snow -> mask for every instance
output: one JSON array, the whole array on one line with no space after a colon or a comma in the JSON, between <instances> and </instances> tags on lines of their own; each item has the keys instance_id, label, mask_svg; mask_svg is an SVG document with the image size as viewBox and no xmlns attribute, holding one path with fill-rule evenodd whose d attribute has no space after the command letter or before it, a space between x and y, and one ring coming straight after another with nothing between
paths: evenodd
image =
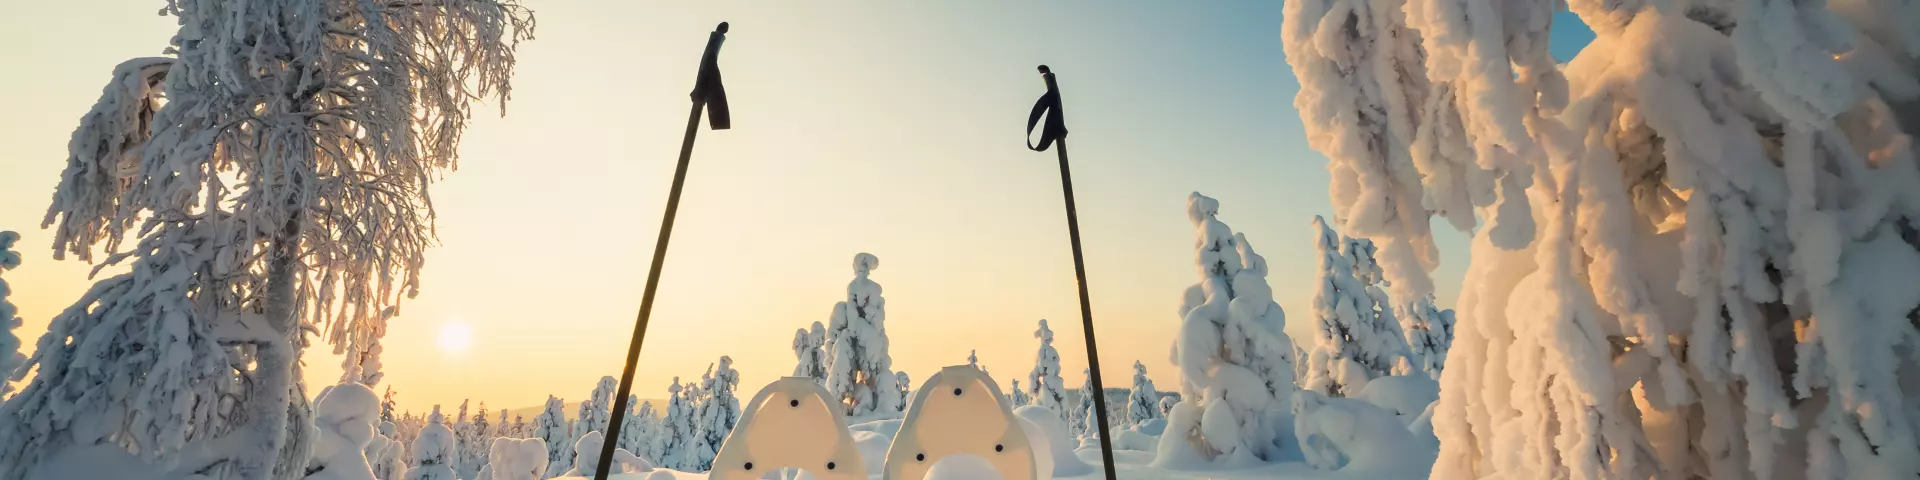
<instances>
[{"instance_id":1,"label":"snow","mask_svg":"<svg viewBox=\"0 0 1920 480\"><path fill-rule=\"evenodd\" d=\"M1062 420L1070 419L1063 379L1060 375L1062 371L1058 352L1052 345L1055 336L1044 318L1038 321L1038 328L1033 335L1040 340L1040 347L1036 354L1035 364L1027 377L1033 405L1044 407L1061 415Z\"/></svg>"},{"instance_id":2,"label":"snow","mask_svg":"<svg viewBox=\"0 0 1920 480\"><path fill-rule=\"evenodd\" d=\"M1404 422L1409 424L1439 398L1440 386L1438 381L1422 376L1396 376L1375 379L1350 398L1367 402L1386 410Z\"/></svg>"},{"instance_id":3,"label":"snow","mask_svg":"<svg viewBox=\"0 0 1920 480\"><path fill-rule=\"evenodd\" d=\"M1394 308L1379 284L1383 276L1381 268L1374 258L1376 250L1370 241L1340 235L1328 226L1322 218L1316 216L1312 223L1321 279L1312 302L1317 319L1314 342L1310 348L1303 388L1335 396L1346 396L1362 389L1370 379L1388 376L1408 355L1400 324L1394 317Z\"/></svg>"},{"instance_id":4,"label":"snow","mask_svg":"<svg viewBox=\"0 0 1920 480\"><path fill-rule=\"evenodd\" d=\"M1359 400L1328 397L1312 391L1302 391L1294 396L1295 435L1309 464L1317 468L1371 476L1424 477L1433 463L1435 452L1422 445L1391 412Z\"/></svg>"},{"instance_id":5,"label":"snow","mask_svg":"<svg viewBox=\"0 0 1920 480\"><path fill-rule=\"evenodd\" d=\"M24 324L24 320L17 316L17 308L6 299L12 293L10 285L0 277L0 399L8 395L14 390L11 383L16 377L24 377L25 372L15 373L26 364L26 357L19 352L21 341L14 331ZM12 249L20 236L14 231L0 231L0 273L16 268L21 264L21 255Z\"/></svg>"},{"instance_id":6,"label":"snow","mask_svg":"<svg viewBox=\"0 0 1920 480\"><path fill-rule=\"evenodd\" d=\"M1077 450L1078 442L1059 415L1046 406L1031 405L1013 409L1013 414L1031 425L1023 424L1022 429L1031 427L1045 437L1032 443L1045 443L1053 466L1053 476L1057 478L1086 475L1095 470L1095 466L1089 464L1072 453ZM1040 449L1035 447L1035 455L1039 455ZM1033 433L1029 432L1029 438L1033 438Z\"/></svg>"},{"instance_id":7,"label":"snow","mask_svg":"<svg viewBox=\"0 0 1920 480\"><path fill-rule=\"evenodd\" d=\"M1003 478L989 461L979 456L967 454L956 454L948 456L933 464L924 475L924 480L999 480Z\"/></svg>"},{"instance_id":8,"label":"snow","mask_svg":"<svg viewBox=\"0 0 1920 480\"><path fill-rule=\"evenodd\" d=\"M570 456L568 450L574 443L575 439L571 433L565 419L563 400L550 395L541 414L536 417L531 425L533 438L540 440L547 450L545 457L548 463L543 475L556 477L571 467Z\"/></svg>"},{"instance_id":9,"label":"snow","mask_svg":"<svg viewBox=\"0 0 1920 480\"><path fill-rule=\"evenodd\" d=\"M419 437L415 440L410 450L413 455L413 467L406 472L404 478L408 480L455 480L457 477L455 473L456 443L453 432L446 424L436 405Z\"/></svg>"}]
</instances>

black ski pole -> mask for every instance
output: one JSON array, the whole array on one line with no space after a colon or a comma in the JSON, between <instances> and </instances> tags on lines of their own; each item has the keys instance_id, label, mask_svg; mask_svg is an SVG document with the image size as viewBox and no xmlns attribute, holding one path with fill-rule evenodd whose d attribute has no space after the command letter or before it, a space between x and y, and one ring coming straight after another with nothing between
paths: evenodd
<instances>
[{"instance_id":1,"label":"black ski pole","mask_svg":"<svg viewBox=\"0 0 1920 480\"><path fill-rule=\"evenodd\" d=\"M696 85L692 93L692 106L651 264L630 346L614 401L594 476L595 480L607 480L624 418L627 413L633 378L643 343L683 187L694 143L703 109L711 109L710 125L715 130L730 129L730 114L717 63L718 53L728 31L728 24L722 21L711 34L700 62Z\"/></svg>"},{"instance_id":2,"label":"black ski pole","mask_svg":"<svg viewBox=\"0 0 1920 480\"><path fill-rule=\"evenodd\" d=\"M1078 287L1078 291L1089 362L1090 382L1094 391L1081 393L1093 396L1106 480L1115 480L1116 476L1104 390L1099 363L1085 270L1065 138L1068 132L1064 125L1063 110L1055 74L1045 65L1039 65L1039 69L1048 91L1039 99L1031 113L1028 126L1029 136L1043 115L1047 119L1041 133L1040 143L1036 146L1030 140L1028 145L1031 150L1043 151L1056 142L1065 202L1066 213Z\"/></svg>"}]
</instances>

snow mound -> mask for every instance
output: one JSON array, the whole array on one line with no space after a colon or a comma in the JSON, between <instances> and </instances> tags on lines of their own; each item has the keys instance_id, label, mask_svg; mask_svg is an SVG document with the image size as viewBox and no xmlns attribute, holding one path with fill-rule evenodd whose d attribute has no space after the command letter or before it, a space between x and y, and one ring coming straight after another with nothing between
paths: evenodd
<instances>
[{"instance_id":1,"label":"snow mound","mask_svg":"<svg viewBox=\"0 0 1920 480\"><path fill-rule=\"evenodd\" d=\"M991 463L985 459L974 455L966 454L953 454L942 459L930 467L923 480L997 480L1002 478Z\"/></svg>"},{"instance_id":2,"label":"snow mound","mask_svg":"<svg viewBox=\"0 0 1920 480\"><path fill-rule=\"evenodd\" d=\"M1296 438L1308 463L1318 469L1379 476L1425 475L1432 465L1437 452L1422 444L1391 412L1361 400L1328 397L1313 391L1303 391L1296 394L1294 404Z\"/></svg>"},{"instance_id":3,"label":"snow mound","mask_svg":"<svg viewBox=\"0 0 1920 480\"><path fill-rule=\"evenodd\" d=\"M1093 466L1087 464L1074 454L1077 441L1069 432L1068 428L1056 412L1044 406L1030 405L1015 410L1014 414L1022 419L1032 423L1045 438L1035 439L1032 443L1038 444L1044 442L1048 448L1053 465L1053 477L1066 477L1086 475L1094 471Z\"/></svg>"},{"instance_id":4,"label":"snow mound","mask_svg":"<svg viewBox=\"0 0 1920 480\"><path fill-rule=\"evenodd\" d=\"M1439 398L1439 382L1423 376L1394 376L1375 379L1367 383L1353 398L1365 401L1393 413L1405 424L1410 423Z\"/></svg>"},{"instance_id":5,"label":"snow mound","mask_svg":"<svg viewBox=\"0 0 1920 480\"><path fill-rule=\"evenodd\" d=\"M369 388L357 383L348 383L328 387L321 392L316 401L313 421L316 432L312 456L309 462L307 480L374 480L374 474L364 452L367 445L375 435L375 423L378 419L379 400Z\"/></svg>"},{"instance_id":6,"label":"snow mound","mask_svg":"<svg viewBox=\"0 0 1920 480\"><path fill-rule=\"evenodd\" d=\"M856 431L851 433L855 445L861 456L867 472L884 472L885 459L892 442L891 436L872 431ZM899 422L895 421L893 425L897 428Z\"/></svg>"},{"instance_id":7,"label":"snow mound","mask_svg":"<svg viewBox=\"0 0 1920 480\"><path fill-rule=\"evenodd\" d=\"M1156 437L1161 435L1165 430L1167 423L1166 419L1162 418L1157 418L1145 421L1130 427L1130 430L1143 434Z\"/></svg>"}]
</instances>

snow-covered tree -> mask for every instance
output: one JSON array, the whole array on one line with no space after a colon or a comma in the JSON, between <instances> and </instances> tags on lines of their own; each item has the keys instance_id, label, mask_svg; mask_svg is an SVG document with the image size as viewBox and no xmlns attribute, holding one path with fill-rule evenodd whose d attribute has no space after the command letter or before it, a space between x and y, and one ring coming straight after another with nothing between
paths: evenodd
<instances>
[{"instance_id":1,"label":"snow-covered tree","mask_svg":"<svg viewBox=\"0 0 1920 480\"><path fill-rule=\"evenodd\" d=\"M1070 409L1071 413L1067 421L1074 434L1083 438L1097 433L1096 419L1089 414L1094 411L1095 397L1104 393L1094 390L1091 380L1090 369L1083 369L1082 374L1084 381L1079 389L1078 402Z\"/></svg>"},{"instance_id":2,"label":"snow-covered tree","mask_svg":"<svg viewBox=\"0 0 1920 480\"><path fill-rule=\"evenodd\" d=\"M0 398L4 398L12 392L11 381L17 376L14 372L26 364L26 357L18 351L22 343L14 330L23 325L23 320L17 316L17 308L6 299L11 293L10 285L0 277ZM0 274L19 266L22 258L13 248L20 236L14 231L0 231Z\"/></svg>"},{"instance_id":3,"label":"snow-covered tree","mask_svg":"<svg viewBox=\"0 0 1920 480\"><path fill-rule=\"evenodd\" d=\"M1920 6L1879 0L1690 2L1567 2L1596 39L1562 68L1547 55L1552 5L1420 0L1372 11L1347 1L1288 0L1283 31L1288 59L1302 83L1298 104L1310 143L1330 159L1335 216L1349 232L1382 242L1381 262L1400 299L1430 294L1431 258L1391 251L1432 242L1422 226L1436 213L1467 231L1481 218L1457 307L1459 319L1431 423L1442 447L1434 478L1900 478L1920 475L1919 395L1920 341L1912 310L1920 303L1920 260L1912 225L1920 204L1912 138L1920 122L1920 35L1912 27ZM1389 90L1425 95L1419 103L1374 95ZM1424 70L1378 68L1393 56ZM1406 125L1413 135L1385 135L1380 125Z\"/></svg>"},{"instance_id":4,"label":"snow-covered tree","mask_svg":"<svg viewBox=\"0 0 1920 480\"><path fill-rule=\"evenodd\" d=\"M1176 441L1179 445L1160 448L1162 452L1191 445L1200 458L1231 461L1250 459L1270 460L1279 452L1276 428L1269 423L1268 410L1284 408L1276 402L1289 397L1295 389L1294 345L1285 332L1285 316L1265 279L1269 269L1263 257L1254 252L1244 235L1236 234L1217 218L1219 202L1196 192L1188 196L1188 217L1196 229L1196 263L1199 282L1187 288L1178 312L1183 323L1173 350L1173 361L1181 368L1181 400L1208 421L1188 424L1170 421L1162 442Z\"/></svg>"},{"instance_id":5,"label":"snow-covered tree","mask_svg":"<svg viewBox=\"0 0 1920 480\"><path fill-rule=\"evenodd\" d=\"M625 449L656 465L660 463L658 449L661 444L661 421L652 403L640 401L636 395L631 395L628 404L633 407L635 412L624 417L621 436L615 447Z\"/></svg>"},{"instance_id":6,"label":"snow-covered tree","mask_svg":"<svg viewBox=\"0 0 1920 480\"><path fill-rule=\"evenodd\" d=\"M397 422L399 418L395 417L396 402L394 398L396 394L389 385L383 392L380 409L380 420L383 422Z\"/></svg>"},{"instance_id":7,"label":"snow-covered tree","mask_svg":"<svg viewBox=\"0 0 1920 480\"><path fill-rule=\"evenodd\" d=\"M1018 379L1012 379L1009 391L1009 401L1014 408L1030 405L1034 399L1024 391L1020 386Z\"/></svg>"},{"instance_id":8,"label":"snow-covered tree","mask_svg":"<svg viewBox=\"0 0 1920 480\"><path fill-rule=\"evenodd\" d=\"M611 406L613 402L613 396L618 386L617 380L610 376L603 376L596 384L589 397L580 403L571 431L575 439L589 431L604 431L607 427L611 417Z\"/></svg>"},{"instance_id":9,"label":"snow-covered tree","mask_svg":"<svg viewBox=\"0 0 1920 480\"><path fill-rule=\"evenodd\" d=\"M1401 307L1399 316L1409 349L1409 356L1413 363L1412 367L1437 380L1443 371L1446 357L1452 341L1455 318L1453 309L1442 310L1437 307L1434 296L1430 294L1415 302Z\"/></svg>"},{"instance_id":10,"label":"snow-covered tree","mask_svg":"<svg viewBox=\"0 0 1920 480\"><path fill-rule=\"evenodd\" d=\"M486 433L489 438L507 437L514 438L516 436L512 429L513 425L510 423L509 412L507 409L501 409L497 420L490 424L490 430ZM491 439L488 443L489 449L491 446Z\"/></svg>"},{"instance_id":11,"label":"snow-covered tree","mask_svg":"<svg viewBox=\"0 0 1920 480\"><path fill-rule=\"evenodd\" d=\"M1136 425L1149 420L1163 417L1159 404L1161 398L1153 383L1146 375L1146 366L1137 360L1134 366L1134 374L1132 388L1129 395L1127 423Z\"/></svg>"},{"instance_id":12,"label":"snow-covered tree","mask_svg":"<svg viewBox=\"0 0 1920 480\"><path fill-rule=\"evenodd\" d=\"M533 428L527 424L521 414L515 414L514 417L513 427L511 429L512 434L507 436L517 438L532 438Z\"/></svg>"},{"instance_id":13,"label":"snow-covered tree","mask_svg":"<svg viewBox=\"0 0 1920 480\"><path fill-rule=\"evenodd\" d=\"M455 432L459 443L458 471L466 478L473 476L488 464L493 430L488 418L488 411L483 400L470 422L466 422L463 429Z\"/></svg>"},{"instance_id":14,"label":"snow-covered tree","mask_svg":"<svg viewBox=\"0 0 1920 480\"><path fill-rule=\"evenodd\" d=\"M711 372L703 381L704 400L699 410L698 427L699 437L695 465L697 472L710 470L713 459L741 417L741 405L733 392L739 385L739 372L732 368L732 360L727 356L722 356L716 367L710 367Z\"/></svg>"},{"instance_id":15,"label":"snow-covered tree","mask_svg":"<svg viewBox=\"0 0 1920 480\"><path fill-rule=\"evenodd\" d=\"M826 328L819 322L813 322L810 329L797 329L792 344L798 362L792 376L811 378L824 384L827 377L826 363L827 359L824 347L826 343Z\"/></svg>"},{"instance_id":16,"label":"snow-covered tree","mask_svg":"<svg viewBox=\"0 0 1920 480\"><path fill-rule=\"evenodd\" d=\"M456 480L457 476L455 472L457 454L454 434L439 410L436 404L419 436L414 442L411 449L414 467L407 471L404 478L408 480Z\"/></svg>"},{"instance_id":17,"label":"snow-covered tree","mask_svg":"<svg viewBox=\"0 0 1920 480\"><path fill-rule=\"evenodd\" d=\"M557 476L566 471L571 465L567 449L571 447L575 439L571 433L564 416L564 400L550 395L542 412L531 423L533 438L539 438L547 448L547 458L549 463L545 475L549 477Z\"/></svg>"},{"instance_id":18,"label":"snow-covered tree","mask_svg":"<svg viewBox=\"0 0 1920 480\"><path fill-rule=\"evenodd\" d=\"M662 444L659 451L658 464L665 468L690 472L693 457L694 441L698 434L695 419L697 406L694 400L690 386L681 384L679 377L675 377L672 384L668 388L669 402L660 434Z\"/></svg>"},{"instance_id":19,"label":"snow-covered tree","mask_svg":"<svg viewBox=\"0 0 1920 480\"><path fill-rule=\"evenodd\" d=\"M548 449L538 438L497 438L491 443L489 456L492 478L483 478L478 480L540 480L549 477L546 473L550 462L546 457Z\"/></svg>"},{"instance_id":20,"label":"snow-covered tree","mask_svg":"<svg viewBox=\"0 0 1920 480\"><path fill-rule=\"evenodd\" d=\"M899 371L895 373L895 380L894 384L897 389L897 394L902 411L904 411L911 401L913 395L912 390L912 385L910 376L905 371Z\"/></svg>"},{"instance_id":21,"label":"snow-covered tree","mask_svg":"<svg viewBox=\"0 0 1920 480\"><path fill-rule=\"evenodd\" d=\"M298 360L315 330L340 353L349 338L374 330L415 290L433 232L428 184L457 161L457 148L474 100L507 98L516 45L531 35L532 17L512 0L377 2L350 0L169 0L161 11L177 18L180 26L166 57L125 61L70 139L67 162L44 224L54 227L56 258L69 254L91 262L96 246L105 254L101 265L123 265L129 272L104 279L55 318L30 359L39 372L0 411L0 477L18 478L69 449L111 444L177 470L249 479L290 478L306 466L313 426ZM123 237L135 240L131 249L121 250Z\"/></svg>"},{"instance_id":22,"label":"snow-covered tree","mask_svg":"<svg viewBox=\"0 0 1920 480\"><path fill-rule=\"evenodd\" d=\"M869 273L878 267L878 258L871 254L859 253L853 259L854 280L849 284L847 298L835 305L826 335L827 371L827 389L846 406L849 416L860 418L889 418L901 415L902 404L897 394L896 378L892 373L885 324L885 302L880 285L868 278Z\"/></svg>"},{"instance_id":23,"label":"snow-covered tree","mask_svg":"<svg viewBox=\"0 0 1920 480\"><path fill-rule=\"evenodd\" d=\"M1049 328L1046 320L1040 319L1038 328L1033 336L1040 340L1040 347L1036 355L1035 365L1029 375L1029 387L1033 404L1046 407L1060 414L1063 420L1071 418L1067 406L1063 380L1061 376L1060 357L1052 345L1054 338L1053 331Z\"/></svg>"},{"instance_id":24,"label":"snow-covered tree","mask_svg":"<svg viewBox=\"0 0 1920 480\"><path fill-rule=\"evenodd\" d=\"M1405 341L1392 306L1379 286L1382 271L1374 260L1375 249L1370 241L1340 235L1328 226L1322 217L1316 216L1312 223L1316 250L1319 254L1319 281L1313 301L1313 310L1317 320L1314 342L1308 351L1303 388L1338 397L1357 392L1371 379L1390 375L1397 364L1407 356Z\"/></svg>"}]
</instances>

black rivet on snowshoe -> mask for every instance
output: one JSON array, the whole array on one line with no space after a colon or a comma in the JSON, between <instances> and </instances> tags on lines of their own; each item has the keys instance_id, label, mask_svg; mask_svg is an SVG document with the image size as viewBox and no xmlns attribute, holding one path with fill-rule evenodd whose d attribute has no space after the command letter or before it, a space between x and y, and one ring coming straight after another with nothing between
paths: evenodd
<instances>
[{"instance_id":1,"label":"black rivet on snowshoe","mask_svg":"<svg viewBox=\"0 0 1920 480\"><path fill-rule=\"evenodd\" d=\"M744 469L750 471L753 469L753 463L747 461L744 465Z\"/></svg>"},{"instance_id":2,"label":"black rivet on snowshoe","mask_svg":"<svg viewBox=\"0 0 1920 480\"><path fill-rule=\"evenodd\" d=\"M799 403L800 402L796 399L794 400L790 400L789 403L790 407L798 407Z\"/></svg>"},{"instance_id":3,"label":"black rivet on snowshoe","mask_svg":"<svg viewBox=\"0 0 1920 480\"><path fill-rule=\"evenodd\" d=\"M834 462L828 462L826 468L829 470L834 470L836 467L836 463Z\"/></svg>"},{"instance_id":4,"label":"black rivet on snowshoe","mask_svg":"<svg viewBox=\"0 0 1920 480\"><path fill-rule=\"evenodd\" d=\"M916 461L924 461L925 457L924 453L922 453L916 455Z\"/></svg>"},{"instance_id":5,"label":"black rivet on snowshoe","mask_svg":"<svg viewBox=\"0 0 1920 480\"><path fill-rule=\"evenodd\" d=\"M958 396L962 394L962 389L958 388L954 388L954 395Z\"/></svg>"},{"instance_id":6,"label":"black rivet on snowshoe","mask_svg":"<svg viewBox=\"0 0 1920 480\"><path fill-rule=\"evenodd\" d=\"M996 444L994 448L995 452L1000 452L1004 451L1004 445L1002 444Z\"/></svg>"}]
</instances>

